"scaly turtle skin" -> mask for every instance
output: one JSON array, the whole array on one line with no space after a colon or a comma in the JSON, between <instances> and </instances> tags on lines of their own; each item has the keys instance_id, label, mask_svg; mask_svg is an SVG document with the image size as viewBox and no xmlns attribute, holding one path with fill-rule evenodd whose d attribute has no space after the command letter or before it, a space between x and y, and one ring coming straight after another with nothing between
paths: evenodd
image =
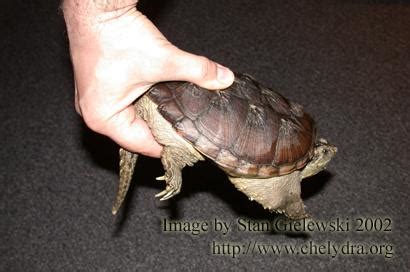
<instances>
[{"instance_id":1,"label":"scaly turtle skin","mask_svg":"<svg viewBox=\"0 0 410 272\"><path fill-rule=\"evenodd\" d=\"M227 89L216 91L209 91L189 82L168 82L156 84L142 97L136 101L135 105L138 115L146 121L157 141L164 146L161 158L166 174L156 179L167 181L167 188L156 196L164 200L170 198L179 192L182 184L181 171L186 165L192 165L199 160L203 160L204 156L212 160L227 173L231 182L251 199L257 201L267 209L285 214L292 218L302 218L307 216L300 195L300 182L303 178L314 175L323 169L336 152L336 148L322 139L316 141L315 127L312 118L304 112L301 106L288 100L272 90L263 87L247 75L236 74L234 83ZM113 209L113 214L117 212L124 198L132 177L137 155L120 149L120 187Z\"/></svg>"}]
</instances>

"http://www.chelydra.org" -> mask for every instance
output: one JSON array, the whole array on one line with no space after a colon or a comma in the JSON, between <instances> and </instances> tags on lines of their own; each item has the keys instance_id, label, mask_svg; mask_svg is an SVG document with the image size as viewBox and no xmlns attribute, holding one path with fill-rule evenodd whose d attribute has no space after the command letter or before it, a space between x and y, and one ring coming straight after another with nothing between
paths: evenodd
<instances>
[{"instance_id":1,"label":"http://www.chelydra.org","mask_svg":"<svg viewBox=\"0 0 410 272\"><path fill-rule=\"evenodd\" d=\"M227 90L211 91L188 82L165 82L154 85L147 93L135 102L137 114L146 121L156 139L163 147L161 159L166 175L156 178L166 182L166 189L155 196L163 200L168 199L180 192L182 181L181 171L186 165L190 166L206 157L216 163L227 175L236 188L247 195L250 200L255 200L265 208L285 215L294 219L307 217L301 195L301 180L316 174L325 168L336 152L336 148L323 139L316 139L316 131L313 119L303 111L301 106L288 100L272 90L261 86L249 76L236 73L234 82ZM120 180L118 192L112 211L115 215L124 199L130 184L138 155L120 148Z\"/></svg>"}]
</instances>

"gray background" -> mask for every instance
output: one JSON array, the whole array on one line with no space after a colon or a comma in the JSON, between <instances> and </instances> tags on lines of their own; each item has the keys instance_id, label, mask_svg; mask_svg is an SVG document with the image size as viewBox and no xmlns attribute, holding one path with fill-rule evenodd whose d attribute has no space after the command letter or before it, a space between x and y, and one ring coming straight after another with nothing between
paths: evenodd
<instances>
[{"instance_id":1,"label":"gray background","mask_svg":"<svg viewBox=\"0 0 410 272\"><path fill-rule=\"evenodd\" d=\"M207 56L237 71L251 74L265 85L273 87L289 98L302 104L316 119L320 134L339 147L339 152L326 171L304 183L302 189L307 209L316 219L327 221L337 218L353 220L362 217L390 218L393 222L392 232L323 232L287 234L278 232L256 233L234 231L225 236L212 231L196 236L178 233L168 234L161 231L161 219L213 221L215 217L228 222L244 216L256 220L272 220L279 217L269 213L234 189L222 172L210 163L202 163L184 171L184 182L181 194L164 203L153 198L165 185L153 179L163 173L158 160L144 158L139 161L133 186L121 215L114 219L110 212L117 185L117 146L109 140L88 130L74 111L72 74L63 19L57 1L2 1L0 12L0 201L0 271L118 271L153 270L274 270L303 270L332 269L389 271L409 269L409 214L408 210L409 172L410 5L404 1L293 1L197 0L151 1L143 2L142 9L171 41L185 50ZM394 256L390 260L382 255L366 256L349 255L332 258L328 255L242 255L235 258L211 255L211 241L228 242L300 245L307 243L343 242L394 245Z\"/></svg>"}]
</instances>

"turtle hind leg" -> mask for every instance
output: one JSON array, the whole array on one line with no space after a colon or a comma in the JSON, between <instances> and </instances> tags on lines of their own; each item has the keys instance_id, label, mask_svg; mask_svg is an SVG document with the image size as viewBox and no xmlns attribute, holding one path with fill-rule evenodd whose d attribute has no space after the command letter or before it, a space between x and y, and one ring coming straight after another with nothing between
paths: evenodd
<instances>
[{"instance_id":1,"label":"turtle hind leg","mask_svg":"<svg viewBox=\"0 0 410 272\"><path fill-rule=\"evenodd\" d=\"M119 162L120 170L120 178L119 183L118 190L115 201L112 208L112 214L114 215L117 213L123 202L130 185L132 178L135 166L138 156L138 154L133 153L126 150L121 147L119 151L120 159L120 164Z\"/></svg>"},{"instance_id":2,"label":"turtle hind leg","mask_svg":"<svg viewBox=\"0 0 410 272\"><path fill-rule=\"evenodd\" d=\"M163 165L165 171L165 175L156 179L159 180L166 180L166 189L159 193L154 196L157 197L161 197L160 200L166 200L174 196L180 192L182 184L182 169L186 166L192 166L196 162L204 158L197 152L180 147L174 146L164 146L163 150L161 154L161 161Z\"/></svg>"}]
</instances>

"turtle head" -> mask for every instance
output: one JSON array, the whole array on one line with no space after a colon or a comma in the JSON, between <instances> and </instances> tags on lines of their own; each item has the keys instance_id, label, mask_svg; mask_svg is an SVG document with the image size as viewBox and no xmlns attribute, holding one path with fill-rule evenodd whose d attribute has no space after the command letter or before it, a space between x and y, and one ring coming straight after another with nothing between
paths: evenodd
<instances>
[{"instance_id":1,"label":"turtle head","mask_svg":"<svg viewBox=\"0 0 410 272\"><path fill-rule=\"evenodd\" d=\"M326 139L321 138L315 143L314 158L315 158L319 159L323 165L325 165L334 157L337 152L337 147L333 145L328 143Z\"/></svg>"},{"instance_id":2,"label":"turtle head","mask_svg":"<svg viewBox=\"0 0 410 272\"><path fill-rule=\"evenodd\" d=\"M302 171L302 178L304 178L312 176L325 169L327 165L337 152L337 147L328 143L325 139L321 138L315 143L313 158L311 160Z\"/></svg>"}]
</instances>

